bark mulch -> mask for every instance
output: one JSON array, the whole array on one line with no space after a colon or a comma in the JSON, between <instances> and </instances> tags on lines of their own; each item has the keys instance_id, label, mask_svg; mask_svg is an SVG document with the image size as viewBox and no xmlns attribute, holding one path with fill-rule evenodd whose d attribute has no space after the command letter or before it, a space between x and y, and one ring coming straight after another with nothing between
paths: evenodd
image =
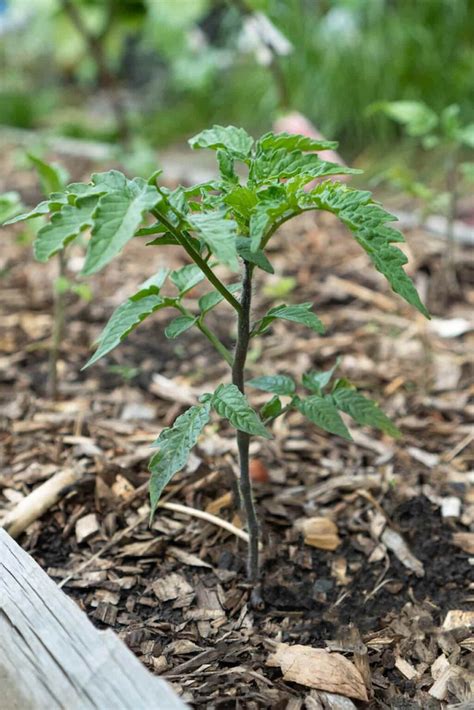
<instances>
[{"instance_id":1,"label":"bark mulch","mask_svg":"<svg viewBox=\"0 0 474 710\"><path fill-rule=\"evenodd\" d=\"M244 579L245 543L223 529L184 512L160 508L151 527L147 524L147 462L150 444L199 394L226 380L227 372L205 340L189 331L175 342L164 339L165 312L156 313L103 362L82 372L91 345L112 310L161 265L182 264L179 252L148 250L142 243L129 245L121 258L92 281L93 301L69 297L67 327L60 360L60 397L54 402L46 397L54 264L35 264L21 228L4 232L0 260L0 369L1 425L0 515L11 510L36 487L62 469L80 471L79 481L18 540L100 628L111 627L151 670L167 678L192 706L211 708L474 708L474 683L474 480L472 347L474 340L474 254L458 248L459 294L447 300L443 295L442 244L416 231L409 236L410 272L435 317L428 323L391 294L350 237L333 219L305 217L277 234L269 255L277 275L260 279L254 294L254 314L261 314L273 301L312 302L328 330L323 338L282 321L250 351L249 373L256 375L275 371L300 377L308 368L325 369L341 358L340 371L380 403L404 433L398 442L355 427L353 442L341 441L309 425L296 412L276 422L272 441L252 441L253 472L263 540L261 589L251 590ZM230 429L209 424L186 468L166 490L165 501L209 512L242 526L234 505L236 482L236 449ZM362 679L367 703L338 683L337 673L317 683L313 672L293 676L273 659L285 645L331 650L333 659L350 659ZM225 304L208 320L230 348L233 343ZM74 246L68 259L71 274L81 269L82 249ZM255 392L250 395L256 406L267 398Z\"/></svg>"}]
</instances>

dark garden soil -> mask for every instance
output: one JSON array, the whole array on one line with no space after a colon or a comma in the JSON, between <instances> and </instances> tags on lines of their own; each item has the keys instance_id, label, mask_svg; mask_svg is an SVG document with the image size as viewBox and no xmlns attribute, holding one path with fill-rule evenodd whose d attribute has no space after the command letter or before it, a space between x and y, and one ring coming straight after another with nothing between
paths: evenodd
<instances>
[{"instance_id":1,"label":"dark garden soil","mask_svg":"<svg viewBox=\"0 0 474 710\"><path fill-rule=\"evenodd\" d=\"M0 518L47 478L68 467L81 472L80 480L18 539L46 571L79 604L99 628L112 627L148 667L168 679L191 706L210 708L471 708L474 685L474 435L473 430L474 256L460 245L457 256L460 294L446 299L442 287L442 243L420 232L408 234L409 271L435 317L429 324L388 290L349 235L333 219L304 217L277 235L269 255L277 275L259 280L254 295L254 313L261 313L276 299L289 302L312 301L328 332L322 337L282 321L250 351L249 374L277 371L299 377L309 368L328 368L341 356L340 372L378 400L404 433L396 443L369 430L354 429L354 442L340 441L309 425L296 413L275 422L272 441L253 441L252 450L255 489L263 536L261 589L249 589L244 574L245 543L220 527L194 517L192 509L203 510L242 526L235 508L236 450L230 430L209 424L185 471L166 489L165 502L186 505L186 512L160 508L151 529L147 524L147 463L150 442L200 394L225 380L227 372L206 341L190 332L171 342L162 335L167 313L156 313L104 361L81 373L91 345L114 308L159 267L183 264L177 251L148 250L142 242L129 245L120 259L91 281L94 297L90 304L71 296L68 306L67 333L60 356L61 387L57 402L46 398L53 264L36 264L19 228L3 233L0 260L0 445ZM278 642L339 651L360 669L369 697L368 704L283 679L281 668L266 665ZM224 305L208 320L231 348L229 314ZM73 247L69 263L71 274L81 268L81 247ZM256 406L267 399L255 391L251 396Z\"/></svg>"}]
</instances>

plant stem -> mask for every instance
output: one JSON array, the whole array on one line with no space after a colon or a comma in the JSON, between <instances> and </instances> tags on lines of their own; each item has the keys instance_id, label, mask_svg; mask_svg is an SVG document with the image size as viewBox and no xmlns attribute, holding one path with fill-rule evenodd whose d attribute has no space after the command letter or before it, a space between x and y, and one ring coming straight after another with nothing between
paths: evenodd
<instances>
[{"instance_id":1,"label":"plant stem","mask_svg":"<svg viewBox=\"0 0 474 710\"><path fill-rule=\"evenodd\" d=\"M201 256L194 248L192 244L188 241L187 236L183 231L176 228L156 209L153 212L157 218L168 230L176 239L205 275L210 282L223 297L237 312L241 312L241 305L224 285L216 276L205 260Z\"/></svg>"},{"instance_id":2,"label":"plant stem","mask_svg":"<svg viewBox=\"0 0 474 710\"><path fill-rule=\"evenodd\" d=\"M458 178L457 151L453 151L453 155L451 157L448 165L446 185L449 198L446 223L446 239L445 266L447 289L451 294L457 292L457 284L455 260L455 251L454 224L456 216L457 206L457 186Z\"/></svg>"},{"instance_id":3,"label":"plant stem","mask_svg":"<svg viewBox=\"0 0 474 710\"><path fill-rule=\"evenodd\" d=\"M198 320L196 324L198 328L208 339L214 347L228 364L232 367L233 363L233 359L232 355L223 344L217 337L202 321Z\"/></svg>"},{"instance_id":4,"label":"plant stem","mask_svg":"<svg viewBox=\"0 0 474 710\"><path fill-rule=\"evenodd\" d=\"M259 572L259 528L254 504L249 471L249 452L250 434L237 430L237 440L239 455L240 479L239 483L241 498L244 506L249 535L249 547L247 565L247 575L250 582L257 582ZM244 262L245 267L240 305L241 309L238 315L238 327L237 340L232 371L232 382L244 394L245 366L250 337L250 319L252 267L248 262Z\"/></svg>"},{"instance_id":5,"label":"plant stem","mask_svg":"<svg viewBox=\"0 0 474 710\"><path fill-rule=\"evenodd\" d=\"M82 38L95 63L100 85L109 90L112 109L114 113L120 140L126 147L130 141L130 130L126 114L126 110L120 95L120 89L117 75L110 71L107 61L104 41L114 25L115 5L113 0L108 0L106 18L103 26L99 33L95 34L90 31L77 7L75 0L61 0L62 9L69 18L76 30Z\"/></svg>"},{"instance_id":6,"label":"plant stem","mask_svg":"<svg viewBox=\"0 0 474 710\"><path fill-rule=\"evenodd\" d=\"M210 342L228 364L232 367L233 363L233 357L232 355L212 331L207 327L200 317L196 322L196 327L200 330L203 335L205 335ZM176 304L178 308L183 315L194 317L191 311L190 311L180 304Z\"/></svg>"},{"instance_id":7,"label":"plant stem","mask_svg":"<svg viewBox=\"0 0 474 710\"><path fill-rule=\"evenodd\" d=\"M48 391L51 398L57 399L58 382L57 365L64 327L65 313L65 295L64 290L55 288L54 296L53 327L52 338L50 351L49 364ZM64 251L58 253L59 278L64 279L66 271L66 261Z\"/></svg>"}]
</instances>

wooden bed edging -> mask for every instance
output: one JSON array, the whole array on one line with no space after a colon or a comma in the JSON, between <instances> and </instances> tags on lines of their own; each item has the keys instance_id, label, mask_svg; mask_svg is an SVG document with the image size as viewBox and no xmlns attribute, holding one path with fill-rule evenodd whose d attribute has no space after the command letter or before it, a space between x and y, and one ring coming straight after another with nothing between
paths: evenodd
<instances>
[{"instance_id":1,"label":"wooden bed edging","mask_svg":"<svg viewBox=\"0 0 474 710\"><path fill-rule=\"evenodd\" d=\"M74 602L63 593L38 565L4 530L0 528L0 707L4 710L168 710L186 710L186 706L165 681L152 675L111 630L98 631Z\"/></svg>"}]
</instances>

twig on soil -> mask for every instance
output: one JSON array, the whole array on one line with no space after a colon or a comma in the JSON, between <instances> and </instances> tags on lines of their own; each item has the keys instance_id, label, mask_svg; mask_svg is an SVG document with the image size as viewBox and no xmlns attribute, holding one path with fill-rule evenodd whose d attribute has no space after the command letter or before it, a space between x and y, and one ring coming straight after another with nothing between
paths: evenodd
<instances>
[{"instance_id":1,"label":"twig on soil","mask_svg":"<svg viewBox=\"0 0 474 710\"><path fill-rule=\"evenodd\" d=\"M179 504L169 503L159 503L157 507L177 512L204 520L228 531L248 543L249 543L249 535L245 532L231 523L208 512Z\"/></svg>"},{"instance_id":2,"label":"twig on soil","mask_svg":"<svg viewBox=\"0 0 474 710\"><path fill-rule=\"evenodd\" d=\"M447 463L451 462L455 458L474 440L474 431L472 431L464 438L450 451L442 455L442 460Z\"/></svg>"},{"instance_id":3,"label":"twig on soil","mask_svg":"<svg viewBox=\"0 0 474 710\"><path fill-rule=\"evenodd\" d=\"M11 537L16 538L32 523L38 519L58 501L70 488L70 487L78 482L82 472L72 469L66 469L57 473L44 483L39 486L17 504L13 510L9 512L0 525L9 533Z\"/></svg>"}]
</instances>

